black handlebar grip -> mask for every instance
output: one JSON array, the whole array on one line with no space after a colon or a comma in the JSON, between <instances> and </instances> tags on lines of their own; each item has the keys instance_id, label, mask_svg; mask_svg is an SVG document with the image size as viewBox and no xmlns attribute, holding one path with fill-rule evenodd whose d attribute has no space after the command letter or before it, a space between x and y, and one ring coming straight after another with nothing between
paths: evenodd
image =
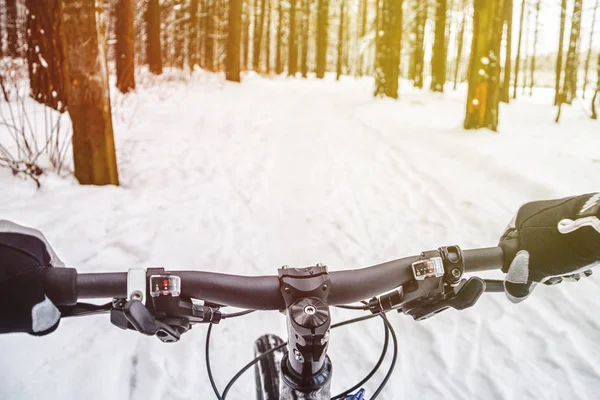
<instances>
[{"instance_id":1,"label":"black handlebar grip","mask_svg":"<svg viewBox=\"0 0 600 400\"><path fill-rule=\"evenodd\" d=\"M465 263L465 272L475 272L493 270L499 270L503 268L504 262L504 253L502 248L498 247L489 247L491 248L486 248L466 250L463 251L463 255Z\"/></svg>"},{"instance_id":2,"label":"black handlebar grip","mask_svg":"<svg viewBox=\"0 0 600 400\"><path fill-rule=\"evenodd\" d=\"M77 271L73 268L51 267L43 269L44 279L44 286L46 295L55 305L60 306L75 305L77 302Z\"/></svg>"}]
</instances>

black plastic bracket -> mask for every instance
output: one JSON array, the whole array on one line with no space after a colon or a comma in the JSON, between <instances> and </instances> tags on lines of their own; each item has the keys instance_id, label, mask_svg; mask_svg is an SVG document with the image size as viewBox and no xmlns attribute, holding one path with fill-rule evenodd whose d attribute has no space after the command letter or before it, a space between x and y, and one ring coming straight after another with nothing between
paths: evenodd
<instances>
[{"instance_id":1,"label":"black plastic bracket","mask_svg":"<svg viewBox=\"0 0 600 400\"><path fill-rule=\"evenodd\" d=\"M444 281L449 284L454 286L461 282L461 280L465 271L465 266L463 254L459 246L454 245L450 246L445 246L438 249L440 256L443 261L445 273L444 276Z\"/></svg>"}]
</instances>

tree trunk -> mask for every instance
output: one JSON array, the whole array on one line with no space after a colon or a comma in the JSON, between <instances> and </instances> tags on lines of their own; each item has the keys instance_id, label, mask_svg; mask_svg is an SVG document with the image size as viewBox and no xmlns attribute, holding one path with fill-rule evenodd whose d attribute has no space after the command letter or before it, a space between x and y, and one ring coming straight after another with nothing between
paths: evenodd
<instances>
[{"instance_id":1,"label":"tree trunk","mask_svg":"<svg viewBox=\"0 0 600 400\"><path fill-rule=\"evenodd\" d=\"M250 69L249 64L250 63L249 56L250 34L250 5L249 0L245 0L243 3L243 42L242 63L243 69Z\"/></svg>"},{"instance_id":2,"label":"tree trunk","mask_svg":"<svg viewBox=\"0 0 600 400\"><path fill-rule=\"evenodd\" d=\"M320 79L324 78L327 66L328 31L329 17L329 0L318 0L317 13L317 24L316 47L316 77Z\"/></svg>"},{"instance_id":3,"label":"tree trunk","mask_svg":"<svg viewBox=\"0 0 600 400\"><path fill-rule=\"evenodd\" d=\"M556 63L555 80L555 90L554 105L558 105L560 101L561 89L561 80L563 60L564 38L566 20L566 16L567 0L561 0L560 21L560 28L558 50Z\"/></svg>"},{"instance_id":4,"label":"tree trunk","mask_svg":"<svg viewBox=\"0 0 600 400\"><path fill-rule=\"evenodd\" d=\"M184 8L180 1L178 5L179 7L174 10L173 34L174 38L174 62L175 66L179 69L183 69L185 65L185 56L184 52L185 44L185 36Z\"/></svg>"},{"instance_id":5,"label":"tree trunk","mask_svg":"<svg viewBox=\"0 0 600 400\"><path fill-rule=\"evenodd\" d=\"M343 44L344 40L344 10L345 0L340 0L340 19L338 33L337 55L336 72L336 80L339 80L342 73Z\"/></svg>"},{"instance_id":6,"label":"tree trunk","mask_svg":"<svg viewBox=\"0 0 600 400\"><path fill-rule=\"evenodd\" d=\"M256 4L255 11L258 11L254 17L255 25L253 43L253 66L254 70L258 72L260 68L261 43L263 31L264 23L264 16L265 12L266 0L256 0ZM260 9L258 6L258 2L260 2Z\"/></svg>"},{"instance_id":7,"label":"tree trunk","mask_svg":"<svg viewBox=\"0 0 600 400\"><path fill-rule=\"evenodd\" d=\"M592 103L591 107L592 109L592 113L591 118L595 120L597 118L596 101L597 97L600 92L600 54L598 54L597 65L597 88L592 99Z\"/></svg>"},{"instance_id":8,"label":"tree trunk","mask_svg":"<svg viewBox=\"0 0 600 400\"><path fill-rule=\"evenodd\" d=\"M437 0L436 6L435 25L435 32L433 50L431 62L432 70L431 90L435 92L443 92L446 74L445 34L446 28L446 12L447 0Z\"/></svg>"},{"instance_id":9,"label":"tree trunk","mask_svg":"<svg viewBox=\"0 0 600 400\"><path fill-rule=\"evenodd\" d=\"M584 77L583 90L582 97L585 98L585 94L587 86L588 78L589 66L591 59L593 39L595 28L596 20L596 16L598 9L600 5L600 0L596 0L593 10L592 24L590 30L589 45L585 63L584 73Z\"/></svg>"},{"instance_id":10,"label":"tree trunk","mask_svg":"<svg viewBox=\"0 0 600 400\"><path fill-rule=\"evenodd\" d=\"M283 43L283 11L282 0L277 0L278 6L278 22L276 35L277 35L276 51L275 70L276 74L281 74L283 71L282 55L281 54Z\"/></svg>"},{"instance_id":11,"label":"tree trunk","mask_svg":"<svg viewBox=\"0 0 600 400\"><path fill-rule=\"evenodd\" d=\"M189 19L188 42L188 47L189 67L193 70L194 66L199 64L198 55L198 28L199 24L198 19L198 0L190 0L190 6L189 10L190 14Z\"/></svg>"},{"instance_id":12,"label":"tree trunk","mask_svg":"<svg viewBox=\"0 0 600 400\"><path fill-rule=\"evenodd\" d=\"M302 41L301 68L301 73L303 78L306 78L308 73L308 49L309 43L310 21L310 4L309 0L302 0L303 4Z\"/></svg>"},{"instance_id":13,"label":"tree trunk","mask_svg":"<svg viewBox=\"0 0 600 400\"><path fill-rule=\"evenodd\" d=\"M150 72L159 75L162 73L161 32L160 7L159 0L148 0L147 4L146 17L147 54L147 64L148 62Z\"/></svg>"},{"instance_id":14,"label":"tree trunk","mask_svg":"<svg viewBox=\"0 0 600 400\"><path fill-rule=\"evenodd\" d=\"M360 8L359 42L362 42L364 40L367 33L368 9L368 0L360 0ZM358 73L359 77L364 75L364 63L365 57L361 48L363 47L362 43L359 43L357 47L358 49L358 61L359 59Z\"/></svg>"},{"instance_id":15,"label":"tree trunk","mask_svg":"<svg viewBox=\"0 0 600 400\"><path fill-rule=\"evenodd\" d=\"M581 23L582 0L574 0L570 38L569 43L569 47L567 51L567 59L565 68L565 72L562 95L561 101L571 105L573 99L576 97L577 81L578 52Z\"/></svg>"},{"instance_id":16,"label":"tree trunk","mask_svg":"<svg viewBox=\"0 0 600 400\"><path fill-rule=\"evenodd\" d=\"M296 29L296 6L297 0L290 0L290 18L289 31L288 42L289 46L288 63L288 76L295 76L297 70L298 60L297 56Z\"/></svg>"},{"instance_id":17,"label":"tree trunk","mask_svg":"<svg viewBox=\"0 0 600 400\"><path fill-rule=\"evenodd\" d=\"M15 58L19 57L20 53L19 39L18 32L19 25L17 7L17 0L5 0L6 17L7 45L7 49L6 54L10 57Z\"/></svg>"},{"instance_id":18,"label":"tree trunk","mask_svg":"<svg viewBox=\"0 0 600 400\"><path fill-rule=\"evenodd\" d=\"M466 15L466 3L463 1L460 20L460 26L458 34L457 43L457 50L454 79L453 88L456 91L460 69L460 66L462 57L462 53L464 45L464 38Z\"/></svg>"},{"instance_id":19,"label":"tree trunk","mask_svg":"<svg viewBox=\"0 0 600 400\"><path fill-rule=\"evenodd\" d=\"M500 56L499 58L503 26L503 6L504 0L475 0L473 24L473 37L469 70L469 84L466 108L466 116L464 124L464 129L473 129L485 127L493 131L497 131L498 122L499 100Z\"/></svg>"},{"instance_id":20,"label":"tree trunk","mask_svg":"<svg viewBox=\"0 0 600 400\"><path fill-rule=\"evenodd\" d=\"M135 63L134 34L134 0L118 0L117 5L118 12L116 14L116 24L115 28L116 32L115 55L116 61L117 87L123 94L135 89Z\"/></svg>"},{"instance_id":21,"label":"tree trunk","mask_svg":"<svg viewBox=\"0 0 600 400\"><path fill-rule=\"evenodd\" d=\"M504 9L504 23L506 27L506 46L503 83L502 84L500 100L505 103L509 103L510 97L509 91L511 79L512 53L512 32L513 10L513 0L505 0Z\"/></svg>"},{"instance_id":22,"label":"tree trunk","mask_svg":"<svg viewBox=\"0 0 600 400\"><path fill-rule=\"evenodd\" d=\"M266 12L267 17L265 37L265 55L266 61L265 70L268 75L271 71L271 28L272 0L266 0L267 3Z\"/></svg>"},{"instance_id":23,"label":"tree trunk","mask_svg":"<svg viewBox=\"0 0 600 400\"><path fill-rule=\"evenodd\" d=\"M112 124L109 87L103 31L96 8L95 0L63 0L64 7L63 20L63 37L66 54L65 72L69 78L67 86L69 105L68 109L72 122L73 136L72 140L75 176L81 184L92 184L99 185L110 184L119 185Z\"/></svg>"},{"instance_id":24,"label":"tree trunk","mask_svg":"<svg viewBox=\"0 0 600 400\"><path fill-rule=\"evenodd\" d=\"M62 112L66 111L67 102L64 71L65 55L61 46L62 28L62 3L58 0L48 0L42 3L36 0L27 0L26 4L28 12L26 27L27 51L26 56L28 63L28 69L30 84L30 96L37 101Z\"/></svg>"},{"instance_id":25,"label":"tree trunk","mask_svg":"<svg viewBox=\"0 0 600 400\"><path fill-rule=\"evenodd\" d=\"M379 16L378 21L380 27L376 47L375 89L374 96L385 96L398 99L398 85L400 54L402 23L402 0L381 0L378 6L378 12Z\"/></svg>"},{"instance_id":26,"label":"tree trunk","mask_svg":"<svg viewBox=\"0 0 600 400\"><path fill-rule=\"evenodd\" d=\"M226 73L226 80L237 82L240 82L240 64L242 20L242 0L229 0L228 28L227 41L227 50L225 67Z\"/></svg>"},{"instance_id":27,"label":"tree trunk","mask_svg":"<svg viewBox=\"0 0 600 400\"><path fill-rule=\"evenodd\" d=\"M531 14L531 10L528 6L525 21L526 25L525 34L525 39L524 48L525 52L524 59L523 71L522 94L525 94L525 90L527 86L528 70L528 66L529 58L528 60L529 53L528 55L529 50L530 26Z\"/></svg>"},{"instance_id":28,"label":"tree trunk","mask_svg":"<svg viewBox=\"0 0 600 400\"><path fill-rule=\"evenodd\" d=\"M218 18L216 13L217 9L217 0L208 0L207 19L207 30L205 47L206 61L205 59L207 71L215 71L215 40L217 26L216 28L216 19Z\"/></svg>"},{"instance_id":29,"label":"tree trunk","mask_svg":"<svg viewBox=\"0 0 600 400\"><path fill-rule=\"evenodd\" d=\"M417 6L414 29L415 45L413 51L413 56L411 62L414 66L414 76L413 81L415 87L422 88L423 86L424 58L425 50L424 46L425 40L425 28L427 20L428 0L417 0Z\"/></svg>"},{"instance_id":30,"label":"tree trunk","mask_svg":"<svg viewBox=\"0 0 600 400\"><path fill-rule=\"evenodd\" d=\"M530 97L532 94L534 85L535 85L534 79L536 62L536 53L538 37L539 27L539 19L541 0L537 0L536 5L536 11L534 31L534 37L531 62L530 82L529 85L530 90L529 91Z\"/></svg>"},{"instance_id":31,"label":"tree trunk","mask_svg":"<svg viewBox=\"0 0 600 400\"><path fill-rule=\"evenodd\" d=\"M526 2L528 0L522 0L520 15L519 31L518 38L517 51L515 63L515 72L513 90L513 99L516 99L517 95L518 80L519 76L519 71L521 55L521 48L523 27L524 21Z\"/></svg>"}]
</instances>

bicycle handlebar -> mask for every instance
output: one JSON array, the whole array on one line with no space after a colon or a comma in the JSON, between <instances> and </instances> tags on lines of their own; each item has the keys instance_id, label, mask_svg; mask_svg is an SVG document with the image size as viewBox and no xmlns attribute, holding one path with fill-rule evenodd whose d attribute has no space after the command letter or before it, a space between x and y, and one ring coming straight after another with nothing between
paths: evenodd
<instances>
[{"instance_id":1,"label":"bicycle handlebar","mask_svg":"<svg viewBox=\"0 0 600 400\"><path fill-rule=\"evenodd\" d=\"M261 276L255 277L196 271L170 271L167 273L179 276L181 280L181 291L183 296L199 299L218 304L256 310L285 310L285 303L280 291L278 276ZM338 305L352 303L385 293L413 280L412 263L420 259L420 255L392 261L365 268L330 272L331 290L328 298L330 305ZM78 299L103 298L127 298L127 273L92 273L82 274L71 268L47 268L44 272L45 287L49 298L57 305L74 305ZM465 272L475 272L502 269L504 261L503 250L499 247L463 250Z\"/></svg>"}]
</instances>

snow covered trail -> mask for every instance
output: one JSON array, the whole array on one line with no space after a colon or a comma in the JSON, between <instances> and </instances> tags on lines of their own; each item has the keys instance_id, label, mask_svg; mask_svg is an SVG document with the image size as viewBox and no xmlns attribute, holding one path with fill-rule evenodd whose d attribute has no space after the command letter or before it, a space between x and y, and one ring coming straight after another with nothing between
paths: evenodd
<instances>
[{"instance_id":1,"label":"snow covered trail","mask_svg":"<svg viewBox=\"0 0 600 400\"><path fill-rule=\"evenodd\" d=\"M0 170L0 216L43 230L67 263L84 271L125 270L130 267L156 265L176 269L197 269L244 274L274 274L280 265L306 266L324 261L332 270L372 265L447 244L460 244L463 248L493 246L516 209L524 201L597 191L600 186L599 127L575 109L566 109L560 126L553 123L554 109L538 99L528 99L503 108L499 136L486 131L462 131L464 94L433 95L402 87L400 102L371 98L371 80L313 81L248 77L242 85L226 84L212 76L199 74L189 86L172 82L130 95L118 112L133 119L116 122L116 136L122 187L80 187L70 181L47 176L40 191ZM399 337L401 352L394 375L381 399L565 399L595 399L600 388L599 281L595 276L579 283L540 288L525 304L513 306L501 294L485 296L474 308L463 312L448 311L419 324L404 315L390 315ZM171 399L212 398L204 361L205 327L198 326L174 346L111 327L106 316L64 320L56 333L42 339L16 335L0 337L0 399ZM283 316L275 312L254 314L215 326L212 347L213 370L220 388L252 357L252 341L265 332L284 336ZM330 352L334 365L333 391L337 393L363 377L378 357L383 339L382 323L375 320L333 331ZM232 390L231 399L250 399L255 379L248 373ZM371 394L386 373L383 368L366 387ZM336 321L357 314L335 309Z\"/></svg>"}]
</instances>

